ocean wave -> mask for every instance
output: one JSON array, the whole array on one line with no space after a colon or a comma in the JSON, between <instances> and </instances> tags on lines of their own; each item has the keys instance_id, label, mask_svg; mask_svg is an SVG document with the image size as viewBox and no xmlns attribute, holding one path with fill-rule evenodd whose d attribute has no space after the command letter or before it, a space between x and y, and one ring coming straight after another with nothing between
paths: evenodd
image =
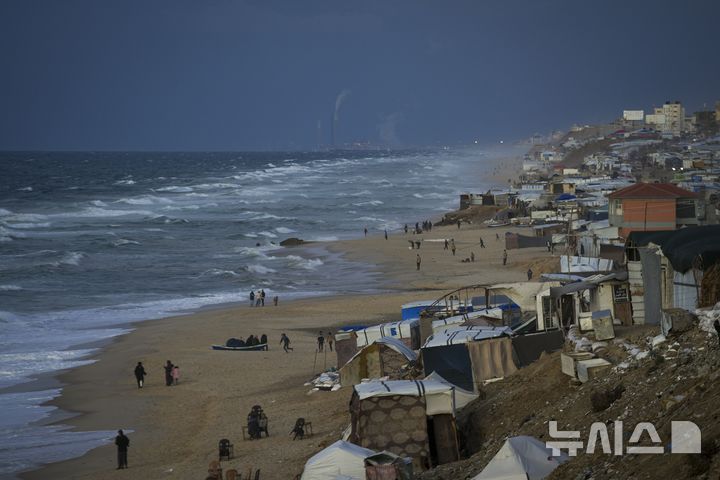
<instances>
[{"instance_id":1,"label":"ocean wave","mask_svg":"<svg viewBox=\"0 0 720 480\"><path fill-rule=\"evenodd\" d=\"M338 241L340 237L329 235L324 235L326 236L320 235L322 236L317 236L308 238L308 241L319 242L325 242Z\"/></svg>"},{"instance_id":2,"label":"ocean wave","mask_svg":"<svg viewBox=\"0 0 720 480\"><path fill-rule=\"evenodd\" d=\"M134 180L130 179L123 179L125 180L121 180L114 182L114 185L123 186L131 186L136 184L136 182Z\"/></svg>"},{"instance_id":3,"label":"ocean wave","mask_svg":"<svg viewBox=\"0 0 720 480\"><path fill-rule=\"evenodd\" d=\"M168 186L166 187L162 187L155 189L154 190L154 191L159 192L182 193L188 193L193 191L193 187L181 186Z\"/></svg>"},{"instance_id":4,"label":"ocean wave","mask_svg":"<svg viewBox=\"0 0 720 480\"><path fill-rule=\"evenodd\" d=\"M198 190L206 190L229 189L234 189L240 186L236 184L226 183L209 183L205 184L192 185L193 190L197 189Z\"/></svg>"},{"instance_id":5,"label":"ocean wave","mask_svg":"<svg viewBox=\"0 0 720 480\"><path fill-rule=\"evenodd\" d=\"M276 229L275 227L275 231L281 234L287 234L292 233L297 231L286 227L277 227Z\"/></svg>"},{"instance_id":6,"label":"ocean wave","mask_svg":"<svg viewBox=\"0 0 720 480\"><path fill-rule=\"evenodd\" d=\"M11 284L6 284L8 285L0 285L0 291L17 291L22 290L24 289L20 286Z\"/></svg>"},{"instance_id":7,"label":"ocean wave","mask_svg":"<svg viewBox=\"0 0 720 480\"><path fill-rule=\"evenodd\" d=\"M382 205L385 203L379 200L372 200L372 201L353 203L352 205L360 207L361 206L377 206Z\"/></svg>"},{"instance_id":8,"label":"ocean wave","mask_svg":"<svg viewBox=\"0 0 720 480\"><path fill-rule=\"evenodd\" d=\"M0 217L3 217L13 215L13 212L10 211L6 209L0 208Z\"/></svg>"},{"instance_id":9,"label":"ocean wave","mask_svg":"<svg viewBox=\"0 0 720 480\"><path fill-rule=\"evenodd\" d=\"M320 266L321 266L325 263L320 259L307 259L299 256L293 255L288 255L286 258L290 266L304 269L309 270L313 270Z\"/></svg>"},{"instance_id":10,"label":"ocean wave","mask_svg":"<svg viewBox=\"0 0 720 480\"><path fill-rule=\"evenodd\" d=\"M141 245L141 243L137 241L128 239L121 238L112 242L112 246L118 247L128 245Z\"/></svg>"},{"instance_id":11,"label":"ocean wave","mask_svg":"<svg viewBox=\"0 0 720 480\"><path fill-rule=\"evenodd\" d=\"M49 265L57 266L58 267L64 265L78 266L82 260L84 258L88 255L83 252L68 252L63 255L61 259L55 262L53 262Z\"/></svg>"},{"instance_id":12,"label":"ocean wave","mask_svg":"<svg viewBox=\"0 0 720 480\"><path fill-rule=\"evenodd\" d=\"M415 193L414 192L413 197L420 199L448 199L446 198L449 196L438 193L429 193L425 194Z\"/></svg>"},{"instance_id":13,"label":"ocean wave","mask_svg":"<svg viewBox=\"0 0 720 480\"><path fill-rule=\"evenodd\" d=\"M4 218L6 222L23 222L32 223L37 222L44 221L48 219L48 215L29 213L20 213L16 214L11 214L8 218Z\"/></svg>"},{"instance_id":14,"label":"ocean wave","mask_svg":"<svg viewBox=\"0 0 720 480\"><path fill-rule=\"evenodd\" d=\"M28 186L26 187L18 188L17 191L27 192L31 192L33 191L33 187L32 186Z\"/></svg>"},{"instance_id":15,"label":"ocean wave","mask_svg":"<svg viewBox=\"0 0 720 480\"><path fill-rule=\"evenodd\" d=\"M185 197L189 197L204 198L209 197L209 194L203 193L191 192L184 195Z\"/></svg>"},{"instance_id":16,"label":"ocean wave","mask_svg":"<svg viewBox=\"0 0 720 480\"><path fill-rule=\"evenodd\" d=\"M164 215L157 216L152 216L148 219L154 223L171 224L184 224L189 223L189 220L181 218L177 218L171 217Z\"/></svg>"},{"instance_id":17,"label":"ocean wave","mask_svg":"<svg viewBox=\"0 0 720 480\"><path fill-rule=\"evenodd\" d=\"M254 265L249 265L244 268L249 272L253 273L260 274L276 273L276 270L273 269L268 267L262 266L264 265L252 264Z\"/></svg>"},{"instance_id":18,"label":"ocean wave","mask_svg":"<svg viewBox=\"0 0 720 480\"><path fill-rule=\"evenodd\" d=\"M51 225L49 222L27 223L13 223L9 224L4 222L0 222L6 227L13 229L26 229L43 228L47 228Z\"/></svg>"},{"instance_id":19,"label":"ocean wave","mask_svg":"<svg viewBox=\"0 0 720 480\"><path fill-rule=\"evenodd\" d=\"M98 207L105 207L109 206L104 202L100 200L94 200L89 203L92 205Z\"/></svg>"},{"instance_id":20,"label":"ocean wave","mask_svg":"<svg viewBox=\"0 0 720 480\"><path fill-rule=\"evenodd\" d=\"M152 212L140 210L119 210L102 208L93 206L94 207L87 207L78 212L69 212L51 215L51 217L72 217L95 218L111 217L132 216L145 216L152 215Z\"/></svg>"},{"instance_id":21,"label":"ocean wave","mask_svg":"<svg viewBox=\"0 0 720 480\"><path fill-rule=\"evenodd\" d=\"M174 203L173 201L167 198L150 195L145 195L137 197L123 198L112 203L119 203L131 205L150 205L165 204L165 205Z\"/></svg>"},{"instance_id":22,"label":"ocean wave","mask_svg":"<svg viewBox=\"0 0 720 480\"><path fill-rule=\"evenodd\" d=\"M207 270L201 273L199 277L209 276L214 277L221 277L235 278L243 276L232 270L226 270L214 268L213 269Z\"/></svg>"},{"instance_id":23,"label":"ocean wave","mask_svg":"<svg viewBox=\"0 0 720 480\"><path fill-rule=\"evenodd\" d=\"M277 235L271 232L267 231L262 231L257 233L258 235L263 236L269 238L277 238Z\"/></svg>"}]
</instances>

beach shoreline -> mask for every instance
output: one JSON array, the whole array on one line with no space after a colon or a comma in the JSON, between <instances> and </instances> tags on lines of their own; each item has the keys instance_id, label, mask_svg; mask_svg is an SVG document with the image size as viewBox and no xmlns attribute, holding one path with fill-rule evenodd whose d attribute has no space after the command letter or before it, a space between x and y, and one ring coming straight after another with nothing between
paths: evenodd
<instances>
[{"instance_id":1,"label":"beach shoreline","mask_svg":"<svg viewBox=\"0 0 720 480\"><path fill-rule=\"evenodd\" d=\"M196 311L150 321L132 322L129 333L115 337L90 356L94 363L62 372L56 377L63 389L61 395L48 403L64 412L58 422L78 430L114 430L121 428L133 430L129 464L147 478L163 473L181 478L201 475L213 457L221 434L216 428L222 421L207 419L190 430L187 425L175 425L161 407L163 402L180 402L183 411L216 415L230 404L243 403L246 407L231 410L235 426L226 436L235 442L236 456L264 469L264 478L288 478L279 474L278 465L284 465L299 473L305 460L315 452L338 438L345 424L348 389L307 395L309 387L302 385L322 368L312 368L315 330L333 330L340 325L363 323L368 324L399 320L401 303L438 298L454 288L473 283L523 280L525 263L516 261L502 269L500 258L503 243L489 237L505 231L484 229L479 225L465 225L459 230L452 226L437 227L421 236L392 232L388 240L377 234L362 238L323 243L321 247L353 261L368 265L382 283L373 287L377 292L282 300L279 307L250 308L244 301L204 307ZM292 411L309 418L326 411L333 412L322 427L312 442L282 445L283 455L273 459L269 466L262 459L262 450L254 446L263 442L242 442L240 429L250 405L274 391L287 406L281 418L288 429L292 426ZM44 478L48 476L83 478L115 478L113 446L105 445L91 450L81 457L44 465L18 475L24 479ZM243 369L279 367L281 376L270 380L255 372L244 381L254 386L241 393L233 390L232 372L223 377L212 371L218 355L257 355L240 359L249 362ZM210 343L221 343L230 336L246 336L230 328L238 321L252 334L269 333L272 351L265 353L211 352ZM159 381L158 370L166 357L178 363L185 378L178 387L150 387ZM289 333L295 345L304 351L288 354L299 361L289 363L273 345L283 329ZM424 243L420 251L409 250L407 240L455 238L460 255L453 257L437 242ZM132 372L136 359L142 359L154 379L140 392L135 388ZM152 450L154 441L164 445L169 442L185 454L182 459L173 454L163 461L141 451ZM205 431L201 442L176 441L197 430ZM227 395L211 394L202 385L218 385L221 391L231 390ZM474 248L479 259L473 264L460 262ZM415 255L424 256L421 272L415 271ZM480 252L478 234L486 235L487 248ZM304 411L306 397L312 399L310 412ZM522 254L529 259L538 253L530 249ZM262 320L269 320L281 323L270 327ZM207 330L219 331L211 339ZM323 367L334 363L325 357ZM187 443L195 445L190 454ZM278 416L269 414L272 423ZM187 398L173 399L177 394ZM184 332L174 336L168 332Z\"/></svg>"}]
</instances>

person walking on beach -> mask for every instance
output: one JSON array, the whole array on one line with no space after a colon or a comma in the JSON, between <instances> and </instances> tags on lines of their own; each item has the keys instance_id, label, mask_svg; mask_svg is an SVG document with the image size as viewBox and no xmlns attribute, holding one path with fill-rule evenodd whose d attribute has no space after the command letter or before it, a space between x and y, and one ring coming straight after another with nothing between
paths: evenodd
<instances>
[{"instance_id":1,"label":"person walking on beach","mask_svg":"<svg viewBox=\"0 0 720 480\"><path fill-rule=\"evenodd\" d=\"M505 249L503 252L502 262L503 260L503 265L505 266L507 262L507 252Z\"/></svg>"},{"instance_id":2,"label":"person walking on beach","mask_svg":"<svg viewBox=\"0 0 720 480\"><path fill-rule=\"evenodd\" d=\"M318 352L323 352L324 350L324 336L322 332L323 331L320 331L317 338L318 350Z\"/></svg>"},{"instance_id":3,"label":"person walking on beach","mask_svg":"<svg viewBox=\"0 0 720 480\"><path fill-rule=\"evenodd\" d=\"M417 271L421 270L420 269L421 263L421 258L419 254L417 254L416 259L416 263Z\"/></svg>"},{"instance_id":4,"label":"person walking on beach","mask_svg":"<svg viewBox=\"0 0 720 480\"><path fill-rule=\"evenodd\" d=\"M165 380L166 386L171 386L173 381L172 375L173 367L174 367L171 361L167 360L165 367L164 365L165 376Z\"/></svg>"},{"instance_id":5,"label":"person walking on beach","mask_svg":"<svg viewBox=\"0 0 720 480\"><path fill-rule=\"evenodd\" d=\"M333 333L329 331L326 336L326 342L329 348L330 352L334 351L333 350L333 347L334 337Z\"/></svg>"},{"instance_id":6,"label":"person walking on beach","mask_svg":"<svg viewBox=\"0 0 720 480\"><path fill-rule=\"evenodd\" d=\"M264 306L265 304L265 300L266 294L264 290L265 289L261 289L260 293L261 297L261 306Z\"/></svg>"},{"instance_id":7,"label":"person walking on beach","mask_svg":"<svg viewBox=\"0 0 720 480\"><path fill-rule=\"evenodd\" d=\"M408 225L406 224L404 224L404 233L407 234L408 232Z\"/></svg>"},{"instance_id":8,"label":"person walking on beach","mask_svg":"<svg viewBox=\"0 0 720 480\"><path fill-rule=\"evenodd\" d=\"M444 250L448 250L449 246L449 243L447 239L444 239Z\"/></svg>"},{"instance_id":9,"label":"person walking on beach","mask_svg":"<svg viewBox=\"0 0 720 480\"><path fill-rule=\"evenodd\" d=\"M499 235L500 234L496 233L496 241L499 241L500 239Z\"/></svg>"},{"instance_id":10,"label":"person walking on beach","mask_svg":"<svg viewBox=\"0 0 720 480\"><path fill-rule=\"evenodd\" d=\"M118 430L118 434L115 439L115 444L117 447L117 457L118 465L117 469L124 469L128 468L127 461L127 450L129 446L130 441L128 437L124 435L123 430Z\"/></svg>"},{"instance_id":11,"label":"person walking on beach","mask_svg":"<svg viewBox=\"0 0 720 480\"><path fill-rule=\"evenodd\" d=\"M455 256L456 252L456 246L454 240L455 239L451 239L450 245L451 247L452 255Z\"/></svg>"},{"instance_id":12,"label":"person walking on beach","mask_svg":"<svg viewBox=\"0 0 720 480\"><path fill-rule=\"evenodd\" d=\"M147 374L142 363L143 362L138 362L138 363L134 370L134 374L137 382L138 388L143 388L144 380L144 378Z\"/></svg>"},{"instance_id":13,"label":"person walking on beach","mask_svg":"<svg viewBox=\"0 0 720 480\"><path fill-rule=\"evenodd\" d=\"M254 291L251 290L250 295L249 293L250 302L250 306L252 307L254 303L255 299L255 295Z\"/></svg>"},{"instance_id":14,"label":"person walking on beach","mask_svg":"<svg viewBox=\"0 0 720 480\"><path fill-rule=\"evenodd\" d=\"M475 262L475 256L474 252L471 251L470 254L470 260L471 262Z\"/></svg>"},{"instance_id":15,"label":"person walking on beach","mask_svg":"<svg viewBox=\"0 0 720 480\"><path fill-rule=\"evenodd\" d=\"M481 236L480 239L480 247L482 248L486 248L484 242L483 238Z\"/></svg>"},{"instance_id":16,"label":"person walking on beach","mask_svg":"<svg viewBox=\"0 0 720 480\"><path fill-rule=\"evenodd\" d=\"M274 306L278 306L279 298L277 295L273 297L273 302Z\"/></svg>"},{"instance_id":17,"label":"person walking on beach","mask_svg":"<svg viewBox=\"0 0 720 480\"><path fill-rule=\"evenodd\" d=\"M384 231L384 236L385 240L388 240L388 233L386 229Z\"/></svg>"},{"instance_id":18,"label":"person walking on beach","mask_svg":"<svg viewBox=\"0 0 720 480\"><path fill-rule=\"evenodd\" d=\"M291 350L295 350L289 346L290 344L290 340L288 336L284 333L282 333L281 336L281 340L280 342L283 346L284 351L287 353Z\"/></svg>"},{"instance_id":19,"label":"person walking on beach","mask_svg":"<svg viewBox=\"0 0 720 480\"><path fill-rule=\"evenodd\" d=\"M367 237L368 231L367 227L365 227L364 230L364 236Z\"/></svg>"},{"instance_id":20,"label":"person walking on beach","mask_svg":"<svg viewBox=\"0 0 720 480\"><path fill-rule=\"evenodd\" d=\"M174 365L171 373L174 385L178 385L179 380L180 376L179 366L175 365Z\"/></svg>"},{"instance_id":21,"label":"person walking on beach","mask_svg":"<svg viewBox=\"0 0 720 480\"><path fill-rule=\"evenodd\" d=\"M529 268L527 272L527 278L529 282L531 280L533 276L533 272L531 268Z\"/></svg>"}]
</instances>

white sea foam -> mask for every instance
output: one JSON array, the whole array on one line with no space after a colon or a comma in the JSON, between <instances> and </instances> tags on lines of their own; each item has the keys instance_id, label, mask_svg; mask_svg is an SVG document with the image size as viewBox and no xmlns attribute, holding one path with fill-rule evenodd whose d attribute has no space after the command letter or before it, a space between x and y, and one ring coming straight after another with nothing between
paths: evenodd
<instances>
[{"instance_id":1,"label":"white sea foam","mask_svg":"<svg viewBox=\"0 0 720 480\"><path fill-rule=\"evenodd\" d=\"M271 232L267 231L262 231L257 234L268 238L277 238L277 235Z\"/></svg>"},{"instance_id":2,"label":"white sea foam","mask_svg":"<svg viewBox=\"0 0 720 480\"><path fill-rule=\"evenodd\" d=\"M32 186L28 186L26 187L18 188L17 191L27 192L31 192L33 191L33 187Z\"/></svg>"},{"instance_id":3,"label":"white sea foam","mask_svg":"<svg viewBox=\"0 0 720 480\"><path fill-rule=\"evenodd\" d=\"M413 197L420 199L443 199L441 200L447 199L448 195L444 195L439 193L427 193L425 194L415 193L414 192Z\"/></svg>"},{"instance_id":4,"label":"white sea foam","mask_svg":"<svg viewBox=\"0 0 720 480\"><path fill-rule=\"evenodd\" d=\"M10 211L6 209L0 208L0 217L3 217L13 215L13 212Z\"/></svg>"},{"instance_id":5,"label":"white sea foam","mask_svg":"<svg viewBox=\"0 0 720 480\"><path fill-rule=\"evenodd\" d=\"M137 241L128 239L121 238L112 242L112 244L116 247L124 246L129 245L141 245L141 243Z\"/></svg>"},{"instance_id":6,"label":"white sea foam","mask_svg":"<svg viewBox=\"0 0 720 480\"><path fill-rule=\"evenodd\" d=\"M112 203L119 203L131 205L154 205L161 204L165 205L174 203L171 199L167 198L150 195L144 195L137 197L123 198Z\"/></svg>"},{"instance_id":7,"label":"white sea foam","mask_svg":"<svg viewBox=\"0 0 720 480\"><path fill-rule=\"evenodd\" d=\"M159 192L182 193L188 193L193 191L193 187L181 186L166 186L168 187L163 187L155 189L154 190L154 191Z\"/></svg>"},{"instance_id":8,"label":"white sea foam","mask_svg":"<svg viewBox=\"0 0 720 480\"><path fill-rule=\"evenodd\" d=\"M206 270L200 274L200 277L208 276L217 277L226 277L233 278L240 277L243 276L234 271L230 270L219 269L215 268L215 269Z\"/></svg>"},{"instance_id":9,"label":"white sea foam","mask_svg":"<svg viewBox=\"0 0 720 480\"><path fill-rule=\"evenodd\" d=\"M290 266L309 270L313 270L325 263L320 259L307 259L299 256L293 255L289 255L285 257L287 259Z\"/></svg>"},{"instance_id":10,"label":"white sea foam","mask_svg":"<svg viewBox=\"0 0 720 480\"><path fill-rule=\"evenodd\" d=\"M281 234L287 234L295 232L295 230L285 227L279 227L275 228L275 231Z\"/></svg>"},{"instance_id":11,"label":"white sea foam","mask_svg":"<svg viewBox=\"0 0 720 480\"><path fill-rule=\"evenodd\" d=\"M105 207L109 206L104 202L100 200L94 200L89 203L92 205L98 207Z\"/></svg>"},{"instance_id":12,"label":"white sea foam","mask_svg":"<svg viewBox=\"0 0 720 480\"><path fill-rule=\"evenodd\" d=\"M68 252L63 255L61 259L57 261L52 263L53 266L70 265L74 266L78 266L82 260L82 259L86 257L86 254L82 252Z\"/></svg>"},{"instance_id":13,"label":"white sea foam","mask_svg":"<svg viewBox=\"0 0 720 480\"><path fill-rule=\"evenodd\" d=\"M0 285L0 291L18 291L22 290L22 287L17 285L9 284L7 285Z\"/></svg>"},{"instance_id":14,"label":"white sea foam","mask_svg":"<svg viewBox=\"0 0 720 480\"><path fill-rule=\"evenodd\" d=\"M372 201L353 203L352 205L360 207L361 206L377 206L382 205L385 203L379 200L372 200Z\"/></svg>"},{"instance_id":15,"label":"white sea foam","mask_svg":"<svg viewBox=\"0 0 720 480\"><path fill-rule=\"evenodd\" d=\"M114 182L114 185L124 186L128 186L135 185L136 183L134 180L130 179L124 179L126 180L121 180Z\"/></svg>"},{"instance_id":16,"label":"white sea foam","mask_svg":"<svg viewBox=\"0 0 720 480\"><path fill-rule=\"evenodd\" d=\"M308 239L308 241L321 242L325 242L338 241L340 237L329 235L321 235L319 236L313 236Z\"/></svg>"},{"instance_id":17,"label":"white sea foam","mask_svg":"<svg viewBox=\"0 0 720 480\"><path fill-rule=\"evenodd\" d=\"M255 264L253 265L249 265L245 267L247 271L258 274L263 275L261 274L276 273L276 270L266 267L262 265Z\"/></svg>"}]
</instances>

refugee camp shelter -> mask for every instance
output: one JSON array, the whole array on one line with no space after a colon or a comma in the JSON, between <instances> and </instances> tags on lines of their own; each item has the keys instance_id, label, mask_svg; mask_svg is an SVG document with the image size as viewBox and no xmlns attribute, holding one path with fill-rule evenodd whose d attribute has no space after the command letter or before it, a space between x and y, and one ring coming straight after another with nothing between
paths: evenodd
<instances>
[{"instance_id":1,"label":"refugee camp shelter","mask_svg":"<svg viewBox=\"0 0 720 480\"><path fill-rule=\"evenodd\" d=\"M409 319L396 322L385 323L368 327L362 330L357 330L357 346L360 348L370 344L377 339L388 337L397 338L410 348L416 350L421 346L420 336L420 325L418 319Z\"/></svg>"},{"instance_id":2,"label":"refugee camp shelter","mask_svg":"<svg viewBox=\"0 0 720 480\"><path fill-rule=\"evenodd\" d=\"M316 454L306 462L301 478L301 480L334 480L339 477L360 480L366 479L364 460L378 452L347 442L339 440Z\"/></svg>"},{"instance_id":3,"label":"refugee camp shelter","mask_svg":"<svg viewBox=\"0 0 720 480\"><path fill-rule=\"evenodd\" d=\"M454 384L469 391L477 392L484 381L489 379L505 377L515 372L518 367L510 337L512 330L508 327L489 327L479 330L450 330L446 332L440 332L429 337L421 350L422 364L426 375L435 372Z\"/></svg>"},{"instance_id":4,"label":"refugee camp shelter","mask_svg":"<svg viewBox=\"0 0 720 480\"><path fill-rule=\"evenodd\" d=\"M626 251L632 286L633 306L633 319L635 323L643 323L656 324L660 322L662 309L671 308L680 308L691 310L700 307L713 305L720 300L720 225L688 227L678 230L651 232L633 232L629 235Z\"/></svg>"},{"instance_id":5,"label":"refugee camp shelter","mask_svg":"<svg viewBox=\"0 0 720 480\"><path fill-rule=\"evenodd\" d=\"M350 441L365 448L389 451L400 456L412 458L414 471L422 471L436 465L459 460L459 450L455 420L455 412L478 397L436 376L425 380L373 381L355 385L350 403L351 423Z\"/></svg>"},{"instance_id":6,"label":"refugee camp shelter","mask_svg":"<svg viewBox=\"0 0 720 480\"><path fill-rule=\"evenodd\" d=\"M371 344L364 347L353 356L340 370L340 381L343 386L349 386L359 384L363 378L376 379L387 376L397 378L402 366L408 363L417 361L417 354L398 339L387 337L376 340Z\"/></svg>"},{"instance_id":7,"label":"refugee camp shelter","mask_svg":"<svg viewBox=\"0 0 720 480\"><path fill-rule=\"evenodd\" d=\"M552 456L552 450L546 447L545 443L533 437L525 436L509 437L498 452L483 470L472 480L541 480L548 476L555 468L569 460L568 454L562 453L558 456Z\"/></svg>"},{"instance_id":8,"label":"refugee camp shelter","mask_svg":"<svg viewBox=\"0 0 720 480\"><path fill-rule=\"evenodd\" d=\"M490 327L503 325L503 309L496 307L478 310L461 315L457 315L432 321L432 327L433 333L441 331L454 326L485 326Z\"/></svg>"},{"instance_id":9,"label":"refugee camp shelter","mask_svg":"<svg viewBox=\"0 0 720 480\"><path fill-rule=\"evenodd\" d=\"M625 325L631 325L631 309L626 272L613 272L608 274L597 274L588 276L578 281L573 281L562 286L552 287L539 293L536 297L537 307L537 329L541 330L574 324L580 325L583 318L590 317L591 312L602 310L610 310L615 318Z\"/></svg>"}]
</instances>

